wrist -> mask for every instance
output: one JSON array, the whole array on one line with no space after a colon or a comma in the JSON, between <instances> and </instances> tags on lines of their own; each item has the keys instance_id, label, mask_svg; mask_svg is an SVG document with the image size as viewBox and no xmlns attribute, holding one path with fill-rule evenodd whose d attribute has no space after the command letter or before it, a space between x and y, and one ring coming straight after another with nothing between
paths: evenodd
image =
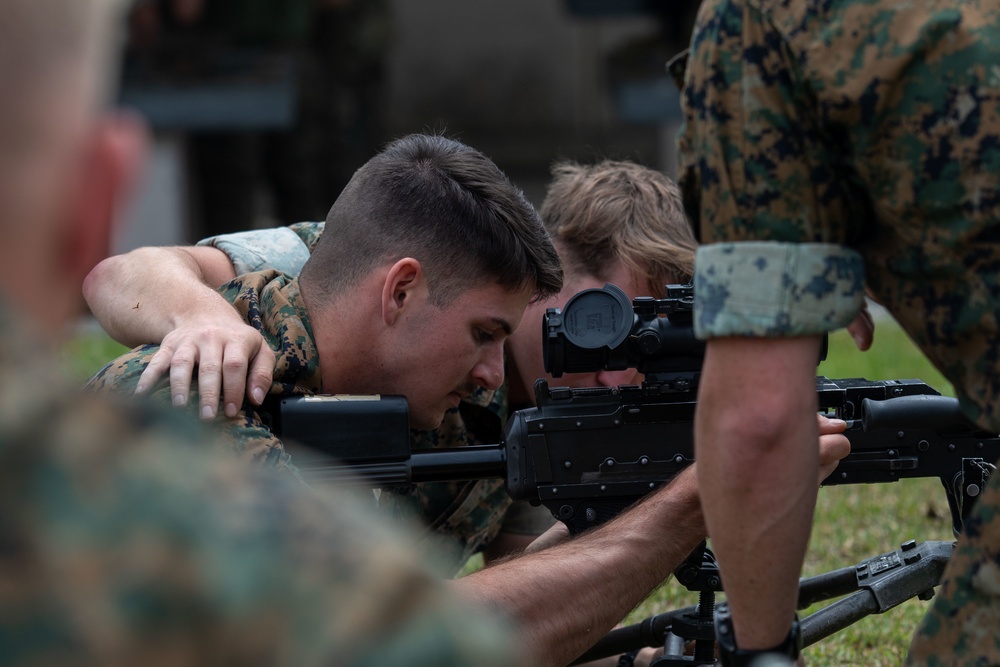
<instances>
[{"instance_id":1,"label":"wrist","mask_svg":"<svg viewBox=\"0 0 1000 667\"><path fill-rule=\"evenodd\" d=\"M801 651L802 641L798 616L794 618L789 633L782 642L773 647L765 649L740 649L737 644L728 603L723 602L715 610L715 628L720 662L723 667L752 667L756 664L765 665L787 664L777 660L785 659L789 665L794 665ZM764 656L773 657L776 661L760 660Z\"/></svg>"},{"instance_id":2,"label":"wrist","mask_svg":"<svg viewBox=\"0 0 1000 667\"><path fill-rule=\"evenodd\" d=\"M237 324L247 324L242 316L228 300L216 291L205 286L201 286L197 293L191 291L191 298L187 299L183 306L176 310L173 320L176 329L182 326L203 327L216 327L222 324L232 325Z\"/></svg>"}]
</instances>

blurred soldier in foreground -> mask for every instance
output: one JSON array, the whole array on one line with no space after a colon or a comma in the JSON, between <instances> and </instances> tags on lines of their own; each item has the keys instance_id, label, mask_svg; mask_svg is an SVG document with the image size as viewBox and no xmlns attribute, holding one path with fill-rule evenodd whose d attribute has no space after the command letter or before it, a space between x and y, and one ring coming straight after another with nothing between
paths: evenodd
<instances>
[{"instance_id":1,"label":"blurred soldier in foreground","mask_svg":"<svg viewBox=\"0 0 1000 667\"><path fill-rule=\"evenodd\" d=\"M176 415L162 415L145 405L115 405L70 389L49 362L60 330L78 313L81 280L105 252L115 205L141 160L144 134L134 121L100 115L99 108L107 94L119 6L111 0L3 0L0 23L0 193L0 261L11 277L0 288L0 662L10 664L339 664L511 664L503 621L454 604L428 572L401 555L413 549L348 507L345 501L309 492L300 484L247 469L233 456L216 460L198 427Z\"/></svg>"}]
</instances>

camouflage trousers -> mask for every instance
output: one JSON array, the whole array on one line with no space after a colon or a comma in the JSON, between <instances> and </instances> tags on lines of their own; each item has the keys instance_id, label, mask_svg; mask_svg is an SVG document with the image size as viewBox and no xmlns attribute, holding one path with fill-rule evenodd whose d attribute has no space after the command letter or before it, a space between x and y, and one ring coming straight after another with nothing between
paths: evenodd
<instances>
[{"instance_id":1,"label":"camouflage trousers","mask_svg":"<svg viewBox=\"0 0 1000 667\"><path fill-rule=\"evenodd\" d=\"M1000 665L1000 475L995 474L979 499L965 526L932 604L912 642L907 665L929 667L959 666L968 667L984 667L988 665Z\"/></svg>"}]
</instances>

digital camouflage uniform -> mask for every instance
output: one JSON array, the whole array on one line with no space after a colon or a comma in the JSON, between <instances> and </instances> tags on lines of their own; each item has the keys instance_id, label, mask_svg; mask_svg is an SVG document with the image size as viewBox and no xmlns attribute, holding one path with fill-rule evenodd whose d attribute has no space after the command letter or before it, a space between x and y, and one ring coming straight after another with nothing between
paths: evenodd
<instances>
[{"instance_id":1,"label":"digital camouflage uniform","mask_svg":"<svg viewBox=\"0 0 1000 667\"><path fill-rule=\"evenodd\" d=\"M269 393L285 396L321 393L321 379L313 336L298 287L298 283L275 271L262 271L241 276L220 288L222 295L230 301L245 320L262 332L276 357L274 379ZM241 411L233 418L220 417L217 421L219 428L217 440L244 458L268 469L286 473L295 478L299 476L282 444L266 426L262 417L248 402L244 402ZM143 345L115 359L95 374L85 385L88 390L105 393L132 394L145 367L159 345ZM170 405L169 377L163 377L151 393L152 399ZM188 404L194 410L197 405L196 395Z\"/></svg>"},{"instance_id":2,"label":"digital camouflage uniform","mask_svg":"<svg viewBox=\"0 0 1000 667\"><path fill-rule=\"evenodd\" d=\"M419 517L433 532L443 572L454 572L495 537L511 501L500 479L465 482L444 482L426 483L379 494L379 506L392 517L408 520ZM269 270L245 274L220 288L220 293L231 302L244 319L260 331L277 357L270 395L285 396L323 393L313 333L297 281L275 271ZM460 408L446 412L441 428L433 432L411 432L414 448L451 447L472 443L486 444L499 442L506 405L504 392L478 390ZM298 478L298 473L279 439L266 427L266 420L250 402L244 402L238 415L231 419L220 417L217 422L230 449L269 468L288 471ZM132 394L142 372L159 346L145 344L109 363L88 382L89 390ZM151 395L166 404L170 401L168 378L164 377ZM295 229L305 234L305 239L315 241L319 234L308 236L315 226L297 225ZM252 269L251 264L241 263L236 270ZM289 266L280 259L275 264ZM188 405L197 406L196 397Z\"/></svg>"},{"instance_id":3,"label":"digital camouflage uniform","mask_svg":"<svg viewBox=\"0 0 1000 667\"><path fill-rule=\"evenodd\" d=\"M209 445L197 420L147 404L115 402L72 389L46 361L52 357L39 348L37 332L28 332L0 302L0 623L0 663L7 665L347 665L512 665L506 622L460 606L446 594L440 581L410 558L414 547L346 499L313 491L289 478L247 465Z\"/></svg>"},{"instance_id":4,"label":"digital camouflage uniform","mask_svg":"<svg viewBox=\"0 0 1000 667\"><path fill-rule=\"evenodd\" d=\"M982 426L1000 432L997 322L1000 314L1000 6L993 0L916 0L906 3L873 0L706 0L698 15L682 98L686 123L680 138L682 186L688 211L707 245L697 252L695 326L699 337L811 335L848 325L859 309L866 284L956 388L964 410ZM961 539L935 601L911 648L912 664L1000 664L1000 475L994 475Z\"/></svg>"}]
</instances>

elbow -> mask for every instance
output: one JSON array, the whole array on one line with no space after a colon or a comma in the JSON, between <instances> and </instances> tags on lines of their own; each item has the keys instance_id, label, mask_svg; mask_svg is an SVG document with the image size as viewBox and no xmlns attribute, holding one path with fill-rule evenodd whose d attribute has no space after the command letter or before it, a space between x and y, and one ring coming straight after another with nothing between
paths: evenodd
<instances>
[{"instance_id":1,"label":"elbow","mask_svg":"<svg viewBox=\"0 0 1000 667\"><path fill-rule=\"evenodd\" d=\"M98 303L99 296L113 278L119 258L116 256L103 259L88 273L84 280L82 287L82 294L89 308L93 311Z\"/></svg>"},{"instance_id":2,"label":"elbow","mask_svg":"<svg viewBox=\"0 0 1000 667\"><path fill-rule=\"evenodd\" d=\"M735 470L750 472L759 466L769 466L774 458L780 459L788 456L791 449L801 447L803 443L817 440L815 395L789 394L784 397L759 396L749 405L745 404L738 409L730 408L711 412L699 422L700 437L709 442L727 442L725 458Z\"/></svg>"},{"instance_id":3,"label":"elbow","mask_svg":"<svg viewBox=\"0 0 1000 667\"><path fill-rule=\"evenodd\" d=\"M775 406L757 406L734 426L741 429L748 441L752 443L759 449L765 452L776 446L783 441L783 435L787 433L796 414L806 414L805 410L800 407L784 404Z\"/></svg>"}]
</instances>

